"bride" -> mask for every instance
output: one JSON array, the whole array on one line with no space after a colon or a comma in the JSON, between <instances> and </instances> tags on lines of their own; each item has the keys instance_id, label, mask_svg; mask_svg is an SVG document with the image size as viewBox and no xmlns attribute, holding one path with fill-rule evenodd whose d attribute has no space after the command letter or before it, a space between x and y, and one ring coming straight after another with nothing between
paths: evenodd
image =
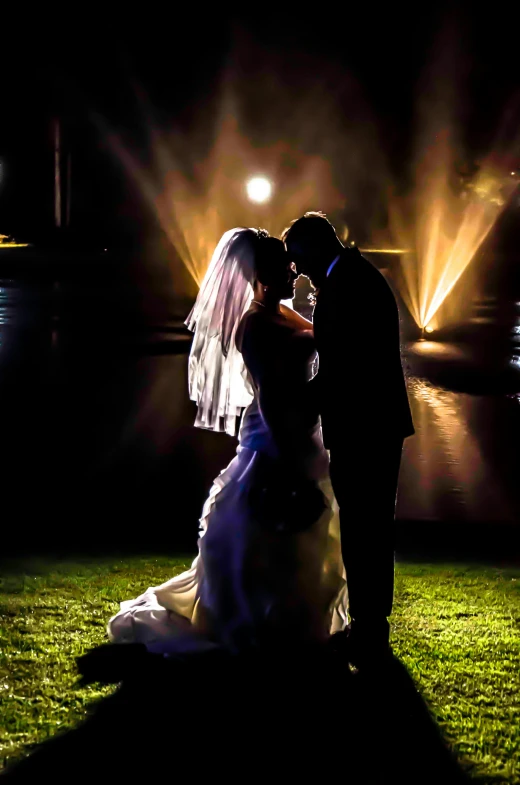
<instances>
[{"instance_id":1,"label":"bride","mask_svg":"<svg viewBox=\"0 0 520 785\"><path fill-rule=\"evenodd\" d=\"M186 325L195 332L189 362L189 391L198 408L195 426L235 435L237 420L244 409L236 456L215 481L202 512L197 556L189 570L125 603L107 625L110 639L115 642L141 642L152 652L170 654L220 647L236 652L263 646L318 642L347 624L346 590L340 550L338 514L329 479L327 453L323 445L312 380L316 361L312 324L280 301L293 299L297 275L281 241L260 230L240 228L225 232L218 245Z\"/></svg>"}]
</instances>

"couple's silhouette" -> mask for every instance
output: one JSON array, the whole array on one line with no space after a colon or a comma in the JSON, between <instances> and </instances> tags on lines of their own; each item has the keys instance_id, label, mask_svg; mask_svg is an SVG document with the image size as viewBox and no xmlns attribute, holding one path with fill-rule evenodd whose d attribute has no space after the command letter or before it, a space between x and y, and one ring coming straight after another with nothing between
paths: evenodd
<instances>
[{"instance_id":1,"label":"couple's silhouette","mask_svg":"<svg viewBox=\"0 0 520 785\"><path fill-rule=\"evenodd\" d=\"M190 395L198 403L197 425L234 434L238 415L244 409L236 458L216 479L203 511L198 556L190 570L126 603L108 624L112 644L93 650L78 661L84 681L123 682L116 694L96 707L79 729L46 742L36 753L7 771L7 782L136 781L175 776L178 780L223 776L231 782L251 777L273 781L341 776L351 782L452 783L465 781L403 666L388 654L388 623L393 591L392 527L401 447L412 426L399 356L399 329L395 300L383 277L355 250L342 248L330 223L320 214L309 214L291 224L282 241L252 229L228 231L218 245L188 323L195 333L190 358ZM313 324L282 303L292 297L297 274L308 275L318 291ZM360 666L355 676L347 663Z\"/></svg>"},{"instance_id":2,"label":"couple's silhouette","mask_svg":"<svg viewBox=\"0 0 520 785\"><path fill-rule=\"evenodd\" d=\"M359 667L388 653L394 567L393 524L402 442L413 430L400 356L399 322L396 301L386 280L356 249L344 248L325 215L310 212L287 227L280 241L262 230L233 229L219 241L187 325L195 332L189 362L190 397L198 404L196 426L235 433L237 416L243 411L236 457L214 482L202 514L198 556L189 570L125 603L109 623L109 635L114 642L143 643L153 653L172 654L224 648L233 652L322 642L335 632L350 662ZM308 276L317 291L313 323L282 303L292 299L299 274Z\"/></svg>"}]
</instances>

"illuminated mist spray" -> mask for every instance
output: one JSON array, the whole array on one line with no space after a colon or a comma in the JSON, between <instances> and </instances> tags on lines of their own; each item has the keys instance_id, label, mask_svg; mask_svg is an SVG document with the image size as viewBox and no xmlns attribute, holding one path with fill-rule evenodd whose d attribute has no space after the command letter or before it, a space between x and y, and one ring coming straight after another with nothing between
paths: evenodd
<instances>
[{"instance_id":1,"label":"illuminated mist spray","mask_svg":"<svg viewBox=\"0 0 520 785\"><path fill-rule=\"evenodd\" d=\"M328 163L323 158L301 155L282 142L260 149L253 146L241 131L237 119L229 113L222 121L218 129L215 142L207 159L195 165L191 178L184 174L171 154L163 175L163 188L156 194L155 203L161 225L198 286L201 282L215 246L224 232L234 226L262 227L277 236L289 222L316 203L324 203L328 210L341 203L341 196L333 187ZM264 173L264 177L257 176L258 171Z\"/></svg>"},{"instance_id":2,"label":"illuminated mist spray","mask_svg":"<svg viewBox=\"0 0 520 785\"><path fill-rule=\"evenodd\" d=\"M407 223L400 205L394 202L389 208L395 234L408 246L416 249L414 254L404 252L400 260L402 275L401 285L403 296L418 326L429 332L438 326L436 319L438 310L466 269L491 230L517 187L516 174L511 172L509 163L491 155L484 160L477 174L457 189L453 184L453 160L447 134L439 134L435 147L429 149L417 173L417 188L414 195L411 225Z\"/></svg>"},{"instance_id":3,"label":"illuminated mist spray","mask_svg":"<svg viewBox=\"0 0 520 785\"><path fill-rule=\"evenodd\" d=\"M510 103L496 128L498 132L478 162L468 155L462 134L465 118L464 100L468 91L464 76L469 66L464 53L463 33L452 25L447 25L440 35L430 65L419 82L416 103L417 122L415 152L413 156L414 188L406 199L390 199L389 221L394 241L402 247L413 249L414 254L403 254L400 259L400 287L411 314L421 329L430 332L438 327L444 312L439 310L488 236L517 187L516 158L519 152L518 107L516 98Z\"/></svg>"},{"instance_id":4,"label":"illuminated mist spray","mask_svg":"<svg viewBox=\"0 0 520 785\"><path fill-rule=\"evenodd\" d=\"M143 166L120 140L109 134L114 150L140 186L141 192L157 216L162 229L193 280L195 292L202 281L214 249L223 233L235 226L262 227L277 237L291 220L317 205L322 209L332 213L342 208L345 199L333 184L329 163L324 156L304 154L283 141L263 146L253 143L242 130L231 101L223 101L224 107L209 152L204 156L199 154L190 138L177 133L162 134L153 129L151 136L152 165ZM172 275L175 280L175 264L172 259Z\"/></svg>"},{"instance_id":5,"label":"illuminated mist spray","mask_svg":"<svg viewBox=\"0 0 520 785\"><path fill-rule=\"evenodd\" d=\"M162 119L159 123L144 91L137 84L134 91L147 144L138 146L114 133L103 118L95 117L100 130L118 158L133 177L166 236L173 294L185 299L194 295L205 273L213 251L222 234L234 226L262 227L277 237L290 222L309 210L323 210L342 233L348 204L348 221L358 225L371 224L371 212L381 187L381 172L386 172L383 149L379 143L377 125L354 78L336 64L314 59L306 53L268 51L239 29L232 52L221 76L219 91L195 111L192 107L165 128Z\"/></svg>"},{"instance_id":6,"label":"illuminated mist spray","mask_svg":"<svg viewBox=\"0 0 520 785\"><path fill-rule=\"evenodd\" d=\"M512 114L500 126L500 133L476 172L461 179L455 161L461 157L454 130L458 124L451 110L463 93L463 88L454 84L451 95L435 93L453 83L454 63L436 65L429 89L421 90L418 108L421 132L412 165L415 174L413 192L404 198L391 197L388 204L389 230L379 231L373 219L375 204L391 183L390 170L377 135L377 123L348 74L330 71L329 88L324 90L324 65L320 62L314 86L308 83L299 95L282 81L257 82L254 69L244 77L244 50L258 66L264 55L249 44L242 49L240 79L230 70L225 74L217 121L209 130L206 116L185 132L175 128L161 132L141 95L151 158L143 164L109 128L103 129L115 152L138 183L142 194L157 218L170 246L172 289L179 295L179 264L189 272L191 290L180 294L193 296L201 282L215 246L224 232L235 226L263 227L276 236L294 219L308 210L325 211L346 243L345 219L360 227L370 227L371 242L360 248L368 253L399 254L397 285L417 325L428 333L439 326L439 310L492 229L517 187L518 126ZM282 70L287 75L291 63L270 62L269 74ZM269 133L257 133L262 122L269 122ZM349 115L339 109L347 104L351 109ZM446 52L452 44L437 51Z\"/></svg>"}]
</instances>

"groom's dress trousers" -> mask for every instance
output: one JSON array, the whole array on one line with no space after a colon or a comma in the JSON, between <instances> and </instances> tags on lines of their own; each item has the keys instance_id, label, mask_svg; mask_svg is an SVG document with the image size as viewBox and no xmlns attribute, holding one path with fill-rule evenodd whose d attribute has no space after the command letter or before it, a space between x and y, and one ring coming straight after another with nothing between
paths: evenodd
<instances>
[{"instance_id":1,"label":"groom's dress trousers","mask_svg":"<svg viewBox=\"0 0 520 785\"><path fill-rule=\"evenodd\" d=\"M350 612L355 620L373 624L392 613L394 570L394 521L397 486L403 440L414 431L401 362L398 308L394 295L383 275L355 249L344 249L319 292L314 313L314 330L319 358L319 371L315 381L320 407L325 446L330 450L332 486L340 508L342 550L347 576Z\"/></svg>"}]
</instances>

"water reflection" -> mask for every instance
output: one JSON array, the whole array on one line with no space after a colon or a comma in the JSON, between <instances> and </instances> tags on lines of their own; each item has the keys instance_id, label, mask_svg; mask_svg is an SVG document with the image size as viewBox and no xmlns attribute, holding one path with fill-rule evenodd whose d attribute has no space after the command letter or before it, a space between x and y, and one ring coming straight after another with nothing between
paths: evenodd
<instances>
[{"instance_id":1,"label":"water reflection","mask_svg":"<svg viewBox=\"0 0 520 785\"><path fill-rule=\"evenodd\" d=\"M425 379L410 379L408 385L416 430L416 435L405 443L397 514L400 518L483 522L498 521L514 521L518 505L499 468L504 461L513 469L519 454L510 453L509 441L499 428L519 426L516 417L507 418L507 396L478 396L453 392L437 387ZM485 447L490 438L494 444L492 452ZM501 417L496 415L506 415L506 421L500 426ZM497 451L502 453L499 460L495 460Z\"/></svg>"},{"instance_id":2,"label":"water reflection","mask_svg":"<svg viewBox=\"0 0 520 785\"><path fill-rule=\"evenodd\" d=\"M512 350L511 365L515 368L520 369L520 302L515 302L515 310L516 322L512 329Z\"/></svg>"},{"instance_id":3,"label":"water reflection","mask_svg":"<svg viewBox=\"0 0 520 785\"><path fill-rule=\"evenodd\" d=\"M515 522L520 511L520 493L514 476L520 457L520 396L477 396L443 389L424 379L412 378L408 383L417 435L406 441L403 455L397 516L404 520L431 520L459 522ZM176 449L181 444L198 457L206 485L211 481L211 474L220 470L233 453L235 443L224 435L204 433L191 428L194 411L185 391L187 357L176 356L142 360L141 393L123 434L126 445L138 445L150 455L158 457Z\"/></svg>"},{"instance_id":4,"label":"water reflection","mask_svg":"<svg viewBox=\"0 0 520 785\"><path fill-rule=\"evenodd\" d=\"M160 531L169 543L178 543L179 536L188 531L191 545L196 537L198 516L212 480L231 458L237 445L229 437L193 429L194 407L187 395L187 345L177 327L163 323L159 336L130 310L133 300L96 281L59 283L50 277L39 284L0 279L0 427L2 431L4 511L10 511L11 533L28 532L30 538L51 536L40 525L43 512L52 511L54 529L67 538L88 530L88 540L128 537L128 530L148 532L151 547ZM511 522L520 519L520 485L517 477L520 455L520 384L502 394L473 395L455 390L429 372L434 367L465 373L480 350L475 338L473 355L459 344L422 341L408 348L412 368L409 389L417 433L404 447L397 515L402 521ZM508 343L499 344L511 368L520 364L520 310L517 306L517 322L508 324ZM497 342L489 340L489 356L498 357Z\"/></svg>"},{"instance_id":5,"label":"water reflection","mask_svg":"<svg viewBox=\"0 0 520 785\"><path fill-rule=\"evenodd\" d=\"M424 356L430 359L435 358L443 361L462 360L466 359L467 353L460 347L450 343L424 340L420 340L412 344L410 348L415 354Z\"/></svg>"}]
</instances>

